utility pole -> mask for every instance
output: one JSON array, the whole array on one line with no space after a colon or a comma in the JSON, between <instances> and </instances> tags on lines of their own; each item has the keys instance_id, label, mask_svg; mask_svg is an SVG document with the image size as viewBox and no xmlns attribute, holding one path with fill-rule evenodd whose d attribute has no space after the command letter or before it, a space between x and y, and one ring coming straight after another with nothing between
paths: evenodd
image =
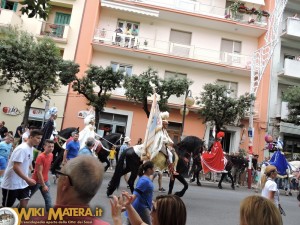
<instances>
[{"instance_id":1,"label":"utility pole","mask_svg":"<svg viewBox=\"0 0 300 225\"><path fill-rule=\"evenodd\" d=\"M268 30L265 37L266 44L256 51L254 53L252 58L251 69L251 73L250 94L254 97L256 97L257 91L259 87L260 82L267 66L274 52L276 46L280 39L279 37L280 33L279 28L280 30L280 25L282 21L283 12L288 1L289 0L275 0L275 5L274 10L269 19L268 24ZM252 100L250 108L249 124L248 131L249 142L248 151L249 158L248 171L248 188L251 189L252 177L252 164L253 144L254 136L255 132L253 127L254 117L253 112L254 114L254 108L255 100Z\"/></svg>"}]
</instances>

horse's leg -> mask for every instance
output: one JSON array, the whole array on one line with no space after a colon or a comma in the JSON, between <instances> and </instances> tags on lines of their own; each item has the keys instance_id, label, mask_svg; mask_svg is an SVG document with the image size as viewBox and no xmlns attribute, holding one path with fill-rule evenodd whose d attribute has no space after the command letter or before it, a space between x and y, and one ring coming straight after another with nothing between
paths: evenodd
<instances>
[{"instance_id":1,"label":"horse's leg","mask_svg":"<svg viewBox=\"0 0 300 225\"><path fill-rule=\"evenodd\" d=\"M134 184L136 177L137 179L138 171L134 170L131 170L131 174L128 180L128 184L130 188L131 192L132 194L134 190Z\"/></svg>"},{"instance_id":2,"label":"horse's leg","mask_svg":"<svg viewBox=\"0 0 300 225\"><path fill-rule=\"evenodd\" d=\"M176 175L173 177L179 180L177 181L180 181L184 186L184 187L181 191L177 192L176 191L174 195L176 195L180 197L182 197L185 193L188 188L188 184L184 177L180 175Z\"/></svg>"},{"instance_id":3,"label":"horse's leg","mask_svg":"<svg viewBox=\"0 0 300 225\"><path fill-rule=\"evenodd\" d=\"M106 164L106 165L104 169L105 173L110 166L110 163L107 157L104 159L104 161Z\"/></svg>"},{"instance_id":4,"label":"horse's leg","mask_svg":"<svg viewBox=\"0 0 300 225\"><path fill-rule=\"evenodd\" d=\"M199 176L201 169L199 168L197 168L197 170L195 174L196 174L197 184L198 186L202 186L201 182L200 181Z\"/></svg>"},{"instance_id":5,"label":"horse's leg","mask_svg":"<svg viewBox=\"0 0 300 225\"><path fill-rule=\"evenodd\" d=\"M231 184L232 182L231 187L234 191L235 189L234 180L232 175L230 170L229 172L228 170L228 174L227 174L230 179L231 179Z\"/></svg>"},{"instance_id":6,"label":"horse's leg","mask_svg":"<svg viewBox=\"0 0 300 225\"><path fill-rule=\"evenodd\" d=\"M169 182L169 187L168 194L172 194L173 186L174 188L175 179L171 178L173 177L171 175Z\"/></svg>"},{"instance_id":7,"label":"horse's leg","mask_svg":"<svg viewBox=\"0 0 300 225\"><path fill-rule=\"evenodd\" d=\"M61 169L59 168L61 163L63 159L64 150L62 149L59 153L55 160L55 162L54 160L51 166L51 172L52 174L56 174L56 170L57 170Z\"/></svg>"},{"instance_id":8,"label":"horse's leg","mask_svg":"<svg viewBox=\"0 0 300 225\"><path fill-rule=\"evenodd\" d=\"M195 173L196 167L194 162L190 171L189 176L192 174L193 174L192 178L190 179L190 183L194 182L195 180L196 173L195 175Z\"/></svg>"},{"instance_id":9,"label":"horse's leg","mask_svg":"<svg viewBox=\"0 0 300 225\"><path fill-rule=\"evenodd\" d=\"M223 173L222 174L221 178L218 184L218 188L221 189L222 189L222 185L221 185L223 180L226 175L227 174Z\"/></svg>"}]
</instances>

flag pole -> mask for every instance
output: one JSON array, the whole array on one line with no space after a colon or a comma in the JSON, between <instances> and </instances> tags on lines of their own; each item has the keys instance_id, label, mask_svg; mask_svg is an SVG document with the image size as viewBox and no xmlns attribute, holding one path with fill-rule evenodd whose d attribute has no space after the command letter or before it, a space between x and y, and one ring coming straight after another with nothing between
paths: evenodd
<instances>
[{"instance_id":1,"label":"flag pole","mask_svg":"<svg viewBox=\"0 0 300 225\"><path fill-rule=\"evenodd\" d=\"M150 155L148 149L148 141L149 131L152 120L153 115L155 107L155 106L157 103L157 95L154 91L150 114L148 120L145 136L144 140L145 140L142 153L141 156L141 160L150 160Z\"/></svg>"}]
</instances>

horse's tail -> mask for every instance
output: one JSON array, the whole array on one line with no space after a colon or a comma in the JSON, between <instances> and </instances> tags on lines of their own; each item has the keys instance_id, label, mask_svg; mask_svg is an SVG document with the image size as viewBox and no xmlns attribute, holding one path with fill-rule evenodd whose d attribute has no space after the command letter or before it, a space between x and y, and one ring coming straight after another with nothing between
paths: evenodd
<instances>
[{"instance_id":1,"label":"horse's tail","mask_svg":"<svg viewBox=\"0 0 300 225\"><path fill-rule=\"evenodd\" d=\"M107 189L107 196L109 196L118 188L119 188L121 177L123 176L124 164L126 157L126 151L124 151L121 155L116 165L115 170L110 182L109 183Z\"/></svg>"}]
</instances>

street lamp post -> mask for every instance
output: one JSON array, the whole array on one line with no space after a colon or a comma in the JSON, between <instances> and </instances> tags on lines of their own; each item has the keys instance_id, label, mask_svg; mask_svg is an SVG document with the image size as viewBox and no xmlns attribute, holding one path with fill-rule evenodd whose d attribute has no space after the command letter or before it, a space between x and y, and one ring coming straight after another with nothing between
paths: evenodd
<instances>
[{"instance_id":1,"label":"street lamp post","mask_svg":"<svg viewBox=\"0 0 300 225\"><path fill-rule=\"evenodd\" d=\"M180 110L181 115L183 116L182 118L182 122L181 137L182 140L182 137L184 129L185 121L185 117L189 112L188 108L186 107L192 107L190 106L194 105L195 101L193 97L192 98L192 94L191 90L186 90L184 102L183 108L181 109Z\"/></svg>"}]
</instances>

